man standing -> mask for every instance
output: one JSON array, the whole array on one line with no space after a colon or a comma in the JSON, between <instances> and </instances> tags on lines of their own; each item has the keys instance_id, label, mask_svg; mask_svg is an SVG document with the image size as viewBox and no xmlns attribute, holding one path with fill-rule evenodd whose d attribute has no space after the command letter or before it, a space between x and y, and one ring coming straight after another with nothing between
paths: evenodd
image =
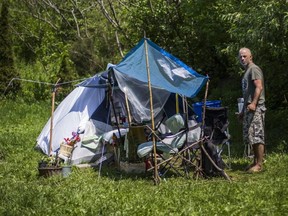
<instances>
[{"instance_id":1,"label":"man standing","mask_svg":"<svg viewBox=\"0 0 288 216\"><path fill-rule=\"evenodd\" d=\"M239 51L239 58L241 65L245 68L245 73L242 80L242 88L244 101L244 105L242 111L239 115L239 119L243 119L243 140L246 145L252 145L254 154L254 159L253 163L246 168L246 171L251 172L259 172L262 170L262 166L264 154L264 147L265 143L264 138L264 130L265 110L266 112L265 104L264 77L262 71L258 66L253 63L251 51L247 48L241 48Z\"/></svg>"}]
</instances>

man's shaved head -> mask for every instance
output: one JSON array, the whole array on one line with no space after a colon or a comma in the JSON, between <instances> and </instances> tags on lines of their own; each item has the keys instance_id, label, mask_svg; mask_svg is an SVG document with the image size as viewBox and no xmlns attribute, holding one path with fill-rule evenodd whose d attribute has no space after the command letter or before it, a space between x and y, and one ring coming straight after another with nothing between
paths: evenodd
<instances>
[{"instance_id":1,"label":"man's shaved head","mask_svg":"<svg viewBox=\"0 0 288 216\"><path fill-rule=\"evenodd\" d=\"M252 55L251 50L248 48L244 47L240 49L239 52L240 54L240 52L244 52L250 55L251 57Z\"/></svg>"},{"instance_id":2,"label":"man's shaved head","mask_svg":"<svg viewBox=\"0 0 288 216\"><path fill-rule=\"evenodd\" d=\"M240 49L239 52L239 58L240 62L245 69L249 64L253 62L252 59L252 55L250 49L249 49L245 47L244 47Z\"/></svg>"}]
</instances>

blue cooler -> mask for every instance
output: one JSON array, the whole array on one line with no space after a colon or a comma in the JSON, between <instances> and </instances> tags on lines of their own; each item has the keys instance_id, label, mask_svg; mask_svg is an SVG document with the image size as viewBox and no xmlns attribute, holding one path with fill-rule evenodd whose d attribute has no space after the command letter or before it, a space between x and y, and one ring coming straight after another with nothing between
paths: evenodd
<instances>
[{"instance_id":1,"label":"blue cooler","mask_svg":"<svg viewBox=\"0 0 288 216\"><path fill-rule=\"evenodd\" d=\"M197 116L196 120L199 122L202 122L202 112L204 103L202 102L197 102L193 104L192 103L192 107L194 112ZM206 101L206 107L221 107L221 101L219 100L213 100L209 101Z\"/></svg>"}]
</instances>

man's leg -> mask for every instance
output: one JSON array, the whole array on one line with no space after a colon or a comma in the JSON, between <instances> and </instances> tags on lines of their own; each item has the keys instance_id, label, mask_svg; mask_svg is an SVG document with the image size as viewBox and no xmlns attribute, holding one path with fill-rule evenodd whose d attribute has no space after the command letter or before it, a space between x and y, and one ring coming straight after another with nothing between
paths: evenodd
<instances>
[{"instance_id":1,"label":"man's leg","mask_svg":"<svg viewBox=\"0 0 288 216\"><path fill-rule=\"evenodd\" d=\"M257 149L257 159L256 157L257 163L258 165L262 166L264 155L264 144L255 144Z\"/></svg>"},{"instance_id":2,"label":"man's leg","mask_svg":"<svg viewBox=\"0 0 288 216\"><path fill-rule=\"evenodd\" d=\"M249 171L254 172L258 172L262 170L262 167L264 155L264 144L255 144L253 145L254 155L254 163L255 165L250 168Z\"/></svg>"},{"instance_id":3,"label":"man's leg","mask_svg":"<svg viewBox=\"0 0 288 216\"><path fill-rule=\"evenodd\" d=\"M257 158L258 151L257 153L257 146L256 148L257 144L253 144L255 145L252 145L254 155L253 162L247 166L244 170L247 171L249 170L257 164L258 158L257 160L258 156ZM249 143L248 145L250 145Z\"/></svg>"},{"instance_id":4,"label":"man's leg","mask_svg":"<svg viewBox=\"0 0 288 216\"><path fill-rule=\"evenodd\" d=\"M244 170L247 171L249 170L256 165L257 162L255 153L256 149L256 147L255 145L251 145L250 138L251 140L251 136L248 135L251 134L251 124L254 114L246 111L245 112L243 120L243 140L245 144L244 144L246 149L247 146L247 151L245 155L245 157L249 157L252 151L254 155L254 159L252 163L247 166Z\"/></svg>"},{"instance_id":5,"label":"man's leg","mask_svg":"<svg viewBox=\"0 0 288 216\"><path fill-rule=\"evenodd\" d=\"M254 144L253 146L252 144L254 155L254 165L252 166L255 166L257 164L258 160L258 144Z\"/></svg>"},{"instance_id":6,"label":"man's leg","mask_svg":"<svg viewBox=\"0 0 288 216\"><path fill-rule=\"evenodd\" d=\"M264 136L265 138L264 131L264 125L265 113L264 109L265 107L262 109L261 107L257 107L256 111L254 112L253 116L249 130L249 137L250 143L254 143L253 145L254 157L254 161L255 165L250 168L249 171L254 172L258 172L262 170L262 167L264 155Z\"/></svg>"}]
</instances>

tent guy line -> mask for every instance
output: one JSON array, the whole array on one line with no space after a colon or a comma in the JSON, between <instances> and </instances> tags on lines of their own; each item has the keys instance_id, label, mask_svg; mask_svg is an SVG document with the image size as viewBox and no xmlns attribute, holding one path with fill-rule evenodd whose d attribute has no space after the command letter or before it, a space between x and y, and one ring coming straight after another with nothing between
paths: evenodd
<instances>
[{"instance_id":1,"label":"tent guy line","mask_svg":"<svg viewBox=\"0 0 288 216\"><path fill-rule=\"evenodd\" d=\"M77 82L79 82L87 79L88 78L84 78L70 81L59 83L58 83L55 85L55 83L44 82L40 81L25 79L20 79L22 78L14 77L16 78L12 78L9 83L5 89L3 93L4 96L7 90L12 84L13 81L15 80L27 82L42 84L47 85L54 86L59 86L72 83Z\"/></svg>"}]
</instances>

